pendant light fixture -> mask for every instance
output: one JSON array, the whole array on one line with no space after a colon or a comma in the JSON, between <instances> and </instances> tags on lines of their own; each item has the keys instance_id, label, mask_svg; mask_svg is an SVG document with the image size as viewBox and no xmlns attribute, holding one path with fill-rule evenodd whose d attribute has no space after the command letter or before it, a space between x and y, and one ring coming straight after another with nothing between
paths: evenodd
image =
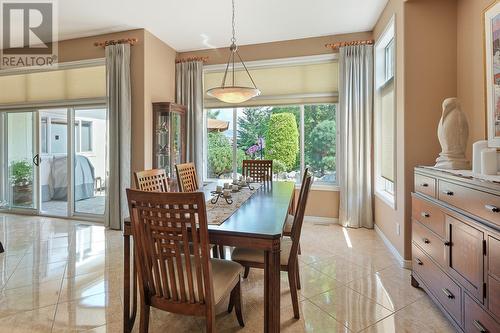
<instances>
[{"instance_id":1,"label":"pendant light fixture","mask_svg":"<svg viewBox=\"0 0 500 333\"><path fill-rule=\"evenodd\" d=\"M221 86L207 90L207 95L214 97L223 102L228 103L241 103L260 95L260 90L256 87L255 83L248 70L245 64L241 58L238 51L238 46L236 45L235 30L235 0L232 0L232 33L231 44L229 48L230 54L222 81ZM253 85L253 87L248 87L235 85L235 57L238 58L245 70ZM230 86L226 86L226 80L231 66L232 81Z\"/></svg>"}]
</instances>

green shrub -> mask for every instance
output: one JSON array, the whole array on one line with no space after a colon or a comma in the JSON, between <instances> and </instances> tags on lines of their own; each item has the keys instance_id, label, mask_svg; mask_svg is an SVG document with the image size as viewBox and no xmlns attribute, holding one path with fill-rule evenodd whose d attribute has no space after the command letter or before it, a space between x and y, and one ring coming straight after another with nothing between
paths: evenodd
<instances>
[{"instance_id":1,"label":"green shrub","mask_svg":"<svg viewBox=\"0 0 500 333\"><path fill-rule=\"evenodd\" d=\"M280 113L271 115L269 125L266 142L266 148L265 157L266 159L279 160L285 165L285 171L290 171L295 167L299 148L299 135L295 116L291 113Z\"/></svg>"},{"instance_id":2,"label":"green shrub","mask_svg":"<svg viewBox=\"0 0 500 333\"><path fill-rule=\"evenodd\" d=\"M27 185L31 184L33 179L32 168L32 164L24 160L14 161L10 164L11 178L12 185L17 186Z\"/></svg>"}]
</instances>

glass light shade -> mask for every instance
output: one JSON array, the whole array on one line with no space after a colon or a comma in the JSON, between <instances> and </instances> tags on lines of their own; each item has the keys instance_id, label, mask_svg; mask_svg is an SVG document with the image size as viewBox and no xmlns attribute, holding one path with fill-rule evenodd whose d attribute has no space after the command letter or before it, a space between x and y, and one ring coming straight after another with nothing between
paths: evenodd
<instances>
[{"instance_id":1,"label":"glass light shade","mask_svg":"<svg viewBox=\"0 0 500 333\"><path fill-rule=\"evenodd\" d=\"M214 97L223 102L232 104L241 103L260 95L260 90L256 88L245 87L231 86L229 87L218 87L210 89L206 92L209 96Z\"/></svg>"}]
</instances>

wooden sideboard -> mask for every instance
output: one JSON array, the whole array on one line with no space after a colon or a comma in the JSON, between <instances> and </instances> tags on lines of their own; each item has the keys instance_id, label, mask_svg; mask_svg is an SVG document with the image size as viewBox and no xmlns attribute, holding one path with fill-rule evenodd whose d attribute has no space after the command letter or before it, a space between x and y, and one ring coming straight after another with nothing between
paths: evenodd
<instances>
[{"instance_id":1,"label":"wooden sideboard","mask_svg":"<svg viewBox=\"0 0 500 333\"><path fill-rule=\"evenodd\" d=\"M500 332L500 184L469 177L460 176L430 168L416 167L414 173L415 191L412 195L412 286L423 288L458 330L462 332Z\"/></svg>"}]
</instances>

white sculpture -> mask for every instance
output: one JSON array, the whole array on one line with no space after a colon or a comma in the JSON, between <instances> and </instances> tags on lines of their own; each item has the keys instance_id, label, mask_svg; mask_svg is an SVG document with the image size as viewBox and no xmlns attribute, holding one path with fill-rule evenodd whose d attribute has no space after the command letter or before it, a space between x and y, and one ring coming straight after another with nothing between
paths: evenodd
<instances>
[{"instance_id":1,"label":"white sculpture","mask_svg":"<svg viewBox=\"0 0 500 333\"><path fill-rule=\"evenodd\" d=\"M438 137L442 150L437 159L435 167L445 169L450 169L463 170L470 169L470 163L465 157L465 153L468 136L468 124L467 119L461 108L461 104L457 98L448 98L443 103L443 110L441 119L438 128Z\"/></svg>"}]
</instances>

